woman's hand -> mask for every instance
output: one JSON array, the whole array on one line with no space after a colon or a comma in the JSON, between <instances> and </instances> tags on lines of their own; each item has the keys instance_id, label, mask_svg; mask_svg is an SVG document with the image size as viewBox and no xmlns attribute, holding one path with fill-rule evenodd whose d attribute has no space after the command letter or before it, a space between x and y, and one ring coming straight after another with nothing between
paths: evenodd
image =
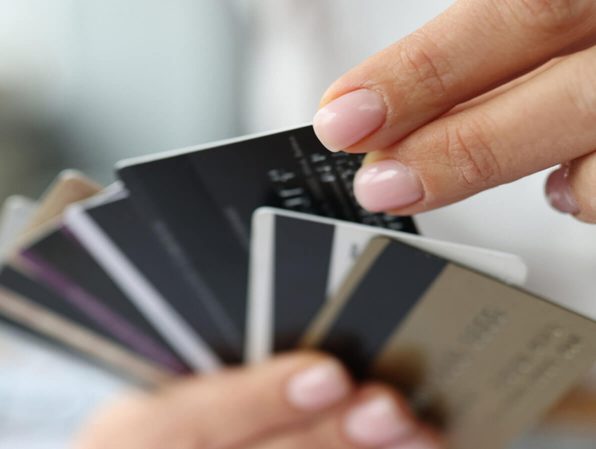
<instances>
[{"instance_id":1,"label":"woman's hand","mask_svg":"<svg viewBox=\"0 0 596 449\"><path fill-rule=\"evenodd\" d=\"M443 14L421 29L361 64L335 82L324 96L314 122L317 135L329 149L369 153L355 181L356 195L362 205L371 211L389 211L396 214L413 214L454 202L479 192L558 164L563 165L549 177L546 190L549 200L554 207L583 221L596 222L596 44L596 2L592 0L459 0Z\"/></svg>"},{"instance_id":2,"label":"woman's hand","mask_svg":"<svg viewBox=\"0 0 596 449\"><path fill-rule=\"evenodd\" d=\"M154 395L137 394L119 402L101 413L81 435L76 448L81 449L285 449L320 448L325 449L377 448L384 449L438 449L442 447L439 438L429 429L417 422L402 398L391 389L380 385L355 386L339 363L323 355L307 353L281 357L259 366L227 371L216 375L185 380Z\"/></svg>"}]
</instances>

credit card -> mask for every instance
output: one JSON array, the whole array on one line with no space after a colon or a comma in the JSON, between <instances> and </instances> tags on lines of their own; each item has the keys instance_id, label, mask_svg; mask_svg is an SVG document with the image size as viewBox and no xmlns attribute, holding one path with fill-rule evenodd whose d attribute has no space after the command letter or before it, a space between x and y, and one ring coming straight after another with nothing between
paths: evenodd
<instances>
[{"instance_id":1,"label":"credit card","mask_svg":"<svg viewBox=\"0 0 596 449\"><path fill-rule=\"evenodd\" d=\"M148 387L154 387L171 381L171 376L160 367L132 353L121 346L117 345L68 319L10 290L0 287L0 314L4 322L17 328L36 338L52 343L55 347L69 353L73 352L84 359L95 364L99 363L103 368Z\"/></svg>"},{"instance_id":2,"label":"credit card","mask_svg":"<svg viewBox=\"0 0 596 449\"><path fill-rule=\"evenodd\" d=\"M67 305L60 307L64 303L63 299L54 295L51 290L47 289L18 272L3 266L0 270L0 314L2 321L35 337L52 343L56 348L70 353L74 352L86 360L97 364L104 368L147 386L154 386L171 379L171 374L161 366L139 356L104 335L95 322Z\"/></svg>"},{"instance_id":3,"label":"credit card","mask_svg":"<svg viewBox=\"0 0 596 449\"><path fill-rule=\"evenodd\" d=\"M0 284L2 291L0 298L0 311L4 321L35 336L46 338L63 350L73 350L85 357L114 368L119 372L144 383L151 384L168 377L163 369L146 361L108 340L102 335L96 323L82 314L48 289L7 266L3 266L0 272ZM66 206L72 201L83 199L98 192L100 187L80 173L69 170L61 173L40 200L38 206L26 225L18 234L9 236L11 241L5 248L3 259L12 256L18 249L20 244L26 244L46 227L54 226ZM79 340L97 342L83 348ZM88 334L84 339L80 333ZM44 317L52 317L47 322ZM68 332L72 327L76 332Z\"/></svg>"},{"instance_id":4,"label":"credit card","mask_svg":"<svg viewBox=\"0 0 596 449\"><path fill-rule=\"evenodd\" d=\"M187 282L196 294L196 300L204 303L206 308L215 311L213 318L235 343L238 354L242 354L246 320L246 305L251 219L253 211L260 206L270 206L380 226L402 231L416 232L412 218L400 218L368 213L359 207L354 199L352 185L353 178L363 156L329 152L321 144L310 126L287 131L243 138L126 161L118 165L119 176L131 193L131 199L138 212L149 225L180 270L179 282Z\"/></svg>"},{"instance_id":5,"label":"credit card","mask_svg":"<svg viewBox=\"0 0 596 449\"><path fill-rule=\"evenodd\" d=\"M7 277L9 282L13 282L15 277L22 277L18 283L34 283L17 273L13 276L14 269L7 269L4 265L6 260L18 253L20 246L28 244L31 239L35 237L37 233L43 232L43 226L53 226L59 218L67 205L74 201L90 197L100 191L101 187L81 173L71 170L66 170L60 173L38 201L38 205L18 231L15 227L6 238L5 244L2 249L2 270L0 274L0 286L2 282L2 277ZM52 295L44 295L42 291L39 298L43 300L52 297ZM24 293L20 292L20 296L27 297ZM11 320L12 324L17 324L15 320Z\"/></svg>"},{"instance_id":6,"label":"credit card","mask_svg":"<svg viewBox=\"0 0 596 449\"><path fill-rule=\"evenodd\" d=\"M387 236L493 276L508 283L523 285L528 270L521 257L497 251L429 239L416 235L272 208L259 208L253 216L249 301L249 316L247 346L247 360L254 362L260 362L271 354L293 349L326 300L335 294L352 268L359 255L375 236Z\"/></svg>"},{"instance_id":7,"label":"credit card","mask_svg":"<svg viewBox=\"0 0 596 449\"><path fill-rule=\"evenodd\" d=\"M305 335L302 344L335 353L361 377L371 376L401 388L422 414L439 418L445 427L450 449L502 448L514 437L534 423L588 371L596 359L596 323L586 318L531 294L405 244L385 237L374 239L362 254L337 294L323 309Z\"/></svg>"},{"instance_id":8,"label":"credit card","mask_svg":"<svg viewBox=\"0 0 596 449\"><path fill-rule=\"evenodd\" d=\"M131 205L127 191L118 183L88 201L76 203L68 208L64 216L64 223L101 267L162 335L193 368L201 372L211 372L220 368L223 362L232 363L230 348L221 334L200 302L194 300L194 292L188 290L188 284L176 282L178 268L169 262L167 253L150 231ZM181 302L187 302L188 308L179 311L174 306ZM181 314L192 308L193 312L188 317ZM173 305L169 303L168 298L177 298Z\"/></svg>"},{"instance_id":9,"label":"credit card","mask_svg":"<svg viewBox=\"0 0 596 449\"><path fill-rule=\"evenodd\" d=\"M20 249L19 254L11 258L10 266L20 271L33 281L43 284L53 291L67 304L74 307L99 325L105 336L110 337L142 356L176 373L188 373L190 368L153 327L112 280L67 229L61 226L54 230L45 232L25 247Z\"/></svg>"},{"instance_id":10,"label":"credit card","mask_svg":"<svg viewBox=\"0 0 596 449\"><path fill-rule=\"evenodd\" d=\"M59 220L67 205L86 199L101 191L101 186L96 183L81 173L75 170L65 170L59 174L57 178L39 200L39 204L29 221L26 227L21 231L20 242L16 242L15 246L19 246L20 243L26 242L37 232L41 232L41 227L46 226L51 226L53 221Z\"/></svg>"}]
</instances>

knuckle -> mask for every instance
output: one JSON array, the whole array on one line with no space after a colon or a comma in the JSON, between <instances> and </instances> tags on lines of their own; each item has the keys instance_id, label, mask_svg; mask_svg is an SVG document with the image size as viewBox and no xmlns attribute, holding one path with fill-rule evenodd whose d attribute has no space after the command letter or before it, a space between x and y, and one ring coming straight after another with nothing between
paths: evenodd
<instances>
[{"instance_id":1,"label":"knuckle","mask_svg":"<svg viewBox=\"0 0 596 449\"><path fill-rule=\"evenodd\" d=\"M482 125L478 119L468 119L467 121L447 126L445 133L445 149L448 162L457 175L462 185L472 189L486 188L494 185L500 177L501 170L495 154L493 146L490 145L485 126Z\"/></svg>"},{"instance_id":2,"label":"knuckle","mask_svg":"<svg viewBox=\"0 0 596 449\"><path fill-rule=\"evenodd\" d=\"M586 17L587 8L591 6L592 0L585 1L583 0L508 0L510 8L520 21L524 25L547 34L558 34L575 26Z\"/></svg>"},{"instance_id":3,"label":"knuckle","mask_svg":"<svg viewBox=\"0 0 596 449\"><path fill-rule=\"evenodd\" d=\"M575 61L575 70L572 71L572 75L568 79L567 88L568 96L576 112L576 118L586 122L587 129L592 129L596 120L596 89L593 87L596 86L596 49L592 49L577 55Z\"/></svg>"},{"instance_id":4,"label":"knuckle","mask_svg":"<svg viewBox=\"0 0 596 449\"><path fill-rule=\"evenodd\" d=\"M408 37L405 41L400 54L402 63L408 71L414 73L415 87L422 87L430 96L431 101L439 100L447 95L453 82L451 80L452 69L448 60L442 56L439 48L428 35L421 30L419 30Z\"/></svg>"}]
</instances>

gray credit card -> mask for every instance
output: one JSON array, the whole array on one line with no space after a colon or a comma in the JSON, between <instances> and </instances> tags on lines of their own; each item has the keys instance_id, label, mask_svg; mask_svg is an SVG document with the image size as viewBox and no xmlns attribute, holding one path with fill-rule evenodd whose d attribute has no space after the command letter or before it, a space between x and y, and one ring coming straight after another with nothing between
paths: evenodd
<instances>
[{"instance_id":1,"label":"gray credit card","mask_svg":"<svg viewBox=\"0 0 596 449\"><path fill-rule=\"evenodd\" d=\"M388 382L402 389L421 413L438 420L445 428L452 449L501 448L538 419L589 370L596 359L596 323L550 302L481 274L386 237L378 237L363 252L346 281L314 321L305 335L303 345L314 346L338 355L358 375Z\"/></svg>"}]
</instances>

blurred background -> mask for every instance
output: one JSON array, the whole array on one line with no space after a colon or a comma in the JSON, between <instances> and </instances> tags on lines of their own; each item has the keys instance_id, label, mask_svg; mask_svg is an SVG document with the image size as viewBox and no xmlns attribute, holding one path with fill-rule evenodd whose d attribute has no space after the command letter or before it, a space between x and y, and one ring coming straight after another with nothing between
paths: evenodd
<instances>
[{"instance_id":1,"label":"blurred background","mask_svg":"<svg viewBox=\"0 0 596 449\"><path fill-rule=\"evenodd\" d=\"M275 128L298 125L310 120L324 89L336 77L366 57L412 31L453 3L449 0L169 0L0 0L0 202L16 192L36 199L60 169L78 168L104 184L113 180L112 167L119 159ZM126 387L123 381L42 346L5 327L0 327L0 447L15 449L63 448L80 423L95 407ZM549 427L521 441L516 448L594 448L594 434ZM515 252L526 250L530 259L536 254L526 241L496 240L494 247ZM428 217L425 227L445 229L443 214ZM525 183L525 192L533 198L544 177ZM501 205L502 197L486 196L485 202ZM459 239L476 244L472 232ZM457 241L462 228L454 225L453 239ZM436 237L450 237L435 231Z\"/></svg>"}]
</instances>

